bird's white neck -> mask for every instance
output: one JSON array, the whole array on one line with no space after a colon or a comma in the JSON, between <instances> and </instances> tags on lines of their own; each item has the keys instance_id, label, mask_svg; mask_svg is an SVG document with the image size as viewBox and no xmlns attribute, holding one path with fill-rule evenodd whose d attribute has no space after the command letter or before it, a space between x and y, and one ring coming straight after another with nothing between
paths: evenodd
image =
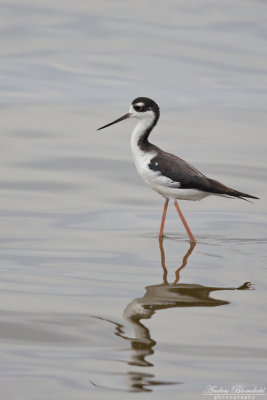
<instances>
[{"instance_id":1,"label":"bird's white neck","mask_svg":"<svg viewBox=\"0 0 267 400\"><path fill-rule=\"evenodd\" d=\"M138 147L139 151L142 147L142 144L147 143L148 143L148 137L150 133L153 128L153 122L154 122L152 118L148 118L144 119L140 119L137 124L133 131L131 138L131 148L133 153L135 153Z\"/></svg>"}]
</instances>

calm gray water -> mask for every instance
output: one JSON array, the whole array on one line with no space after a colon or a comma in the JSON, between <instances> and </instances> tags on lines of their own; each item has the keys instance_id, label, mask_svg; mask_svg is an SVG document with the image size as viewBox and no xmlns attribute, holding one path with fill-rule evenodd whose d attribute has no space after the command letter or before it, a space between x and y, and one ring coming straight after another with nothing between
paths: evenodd
<instances>
[{"instance_id":1,"label":"calm gray water","mask_svg":"<svg viewBox=\"0 0 267 400\"><path fill-rule=\"evenodd\" d=\"M208 385L230 388L234 383L252 387L266 386L266 289L267 202L266 172L267 33L266 29L267 5L262 1L154 1L150 0L131 2L101 0L96 2L50 0L44 1L1 1L0 123L1 141L0 198L0 258L1 274L0 353L0 398L13 400L142 399L205 399L203 392ZM150 140L189 161L205 173L237 189L261 197L253 204L243 201L211 197L199 202L181 202L181 207L198 241L196 248L191 248L174 208L170 207L166 223L166 238L160 244L157 239L163 200L144 185L137 175L131 157L129 142L134 121L126 121L97 133L97 128L127 112L131 100L138 96L150 96L161 105L161 120Z\"/></svg>"}]
</instances>

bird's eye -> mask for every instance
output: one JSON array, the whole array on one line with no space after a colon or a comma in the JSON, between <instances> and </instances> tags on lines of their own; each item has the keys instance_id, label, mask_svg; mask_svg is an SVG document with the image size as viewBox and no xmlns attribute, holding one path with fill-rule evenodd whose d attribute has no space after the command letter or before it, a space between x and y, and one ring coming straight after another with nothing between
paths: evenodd
<instances>
[{"instance_id":1,"label":"bird's eye","mask_svg":"<svg viewBox=\"0 0 267 400\"><path fill-rule=\"evenodd\" d=\"M139 112L143 112L147 111L147 105L142 102L138 102L138 103L133 104L133 107L135 111Z\"/></svg>"},{"instance_id":2,"label":"bird's eye","mask_svg":"<svg viewBox=\"0 0 267 400\"><path fill-rule=\"evenodd\" d=\"M143 106L139 105L135 105L132 107L136 110L135 111L139 112L143 110Z\"/></svg>"}]
</instances>

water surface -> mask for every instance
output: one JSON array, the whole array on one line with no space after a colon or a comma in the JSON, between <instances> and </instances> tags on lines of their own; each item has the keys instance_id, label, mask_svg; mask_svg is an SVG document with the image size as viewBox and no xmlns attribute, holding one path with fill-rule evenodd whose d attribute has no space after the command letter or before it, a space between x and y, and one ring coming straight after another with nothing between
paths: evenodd
<instances>
[{"instance_id":1,"label":"water surface","mask_svg":"<svg viewBox=\"0 0 267 400\"><path fill-rule=\"evenodd\" d=\"M1 278L0 349L1 353L0 390L2 399L89 399L162 398L163 393L169 398L200 399L206 386L212 384L228 388L237 383L253 387L266 385L266 334L265 309L267 284L266 273L266 102L266 3L254 1L194 1L148 1L131 4L120 1L99 1L95 4L78 1L72 4L58 0L39 3L29 0L22 2L1 2L0 125L1 136L0 203L0 254ZM255 203L211 197L199 202L181 202L181 207L198 241L194 249L190 246L174 208L170 207L166 223L166 238L160 243L157 238L163 200L145 186L137 174L131 158L129 140L134 121L126 121L98 133L95 129L127 112L131 100L137 96L150 96L161 105L161 120L150 140L191 162L202 171L232 187L261 197Z\"/></svg>"}]
</instances>

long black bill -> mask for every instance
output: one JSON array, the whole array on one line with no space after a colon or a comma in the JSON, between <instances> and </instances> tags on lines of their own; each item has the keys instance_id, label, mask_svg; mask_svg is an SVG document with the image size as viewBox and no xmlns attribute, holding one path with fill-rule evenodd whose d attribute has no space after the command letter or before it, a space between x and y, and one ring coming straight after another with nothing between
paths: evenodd
<instances>
[{"instance_id":1,"label":"long black bill","mask_svg":"<svg viewBox=\"0 0 267 400\"><path fill-rule=\"evenodd\" d=\"M128 113L126 114L112 122L108 124L97 129L98 130L100 130L110 126L123 120L129 118L132 114L130 113Z\"/></svg>"}]
</instances>

